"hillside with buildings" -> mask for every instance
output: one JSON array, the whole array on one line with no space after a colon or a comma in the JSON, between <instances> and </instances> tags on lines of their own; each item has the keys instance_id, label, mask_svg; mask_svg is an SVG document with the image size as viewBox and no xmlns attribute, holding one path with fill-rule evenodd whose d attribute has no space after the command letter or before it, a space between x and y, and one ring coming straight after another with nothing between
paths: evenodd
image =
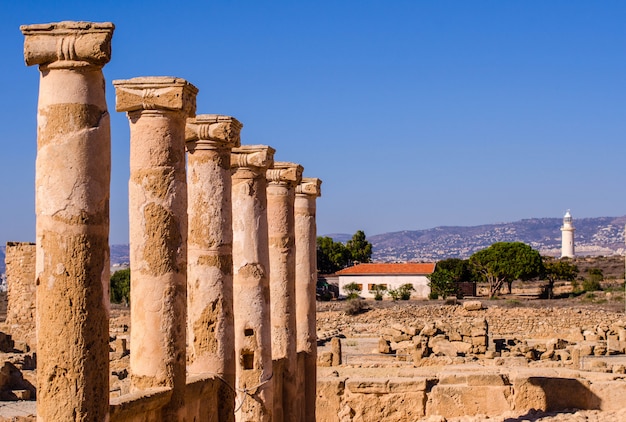
<instances>
[{"instance_id":1,"label":"hillside with buildings","mask_svg":"<svg viewBox=\"0 0 626 422\"><path fill-rule=\"evenodd\" d=\"M368 240L373 244L373 260L379 262L414 261L433 261L453 257L466 258L476 251L485 248L498 241L520 241L528 244L545 255L560 256L562 218L532 218L510 223L501 223L467 227L456 226L440 227L422 230L394 232L368 236ZM575 251L577 256L605 256L624 253L624 227L626 223L626 216L619 217L574 218L575 236ZM124 267L129 261L129 247L125 245L111 245L111 264ZM352 236L347 234L328 234L336 241L346 242ZM0 274L4 272L5 263L4 259L5 247L3 244L0 248Z\"/></svg>"},{"instance_id":2,"label":"hillside with buildings","mask_svg":"<svg viewBox=\"0 0 626 422\"><path fill-rule=\"evenodd\" d=\"M533 218L509 223L500 223L469 227L439 227L423 230L405 231L368 236L368 240L373 244L373 260L382 262L405 261L428 261L454 257L459 258L466 258L478 250L485 248L496 242L505 241L509 242L516 241L524 242L545 255L560 256L562 218ZM626 216L620 217L574 218L573 224L575 228L575 252L577 256L591 256L624 254L624 229L626 222Z\"/></svg>"}]
</instances>

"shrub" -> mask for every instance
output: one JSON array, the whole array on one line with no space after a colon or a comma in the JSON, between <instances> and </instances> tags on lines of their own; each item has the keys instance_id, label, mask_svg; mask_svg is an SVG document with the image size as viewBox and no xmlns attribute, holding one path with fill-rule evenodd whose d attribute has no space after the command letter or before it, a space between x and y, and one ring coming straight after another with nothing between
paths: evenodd
<instances>
[{"instance_id":1,"label":"shrub","mask_svg":"<svg viewBox=\"0 0 626 422\"><path fill-rule=\"evenodd\" d=\"M429 299L432 300L438 300L439 296L439 294L437 292L433 291L431 291L428 296Z\"/></svg>"},{"instance_id":2,"label":"shrub","mask_svg":"<svg viewBox=\"0 0 626 422\"><path fill-rule=\"evenodd\" d=\"M597 279L589 278L590 279L585 279L582 284L582 287L584 291L589 292L602 290L600 284L600 283Z\"/></svg>"},{"instance_id":3,"label":"shrub","mask_svg":"<svg viewBox=\"0 0 626 422\"><path fill-rule=\"evenodd\" d=\"M408 284L404 284L398 289L400 293L400 299L405 300L409 300L411 296L411 292L415 290L412 284L406 283Z\"/></svg>"},{"instance_id":4,"label":"shrub","mask_svg":"<svg viewBox=\"0 0 626 422\"><path fill-rule=\"evenodd\" d=\"M363 301L359 298L352 298L347 300L345 308L345 313L348 315L356 315L364 311L365 310L365 306Z\"/></svg>"},{"instance_id":5,"label":"shrub","mask_svg":"<svg viewBox=\"0 0 626 422\"><path fill-rule=\"evenodd\" d=\"M397 301L400 297L400 294L399 289L389 289L387 293L392 299L393 301Z\"/></svg>"},{"instance_id":6,"label":"shrub","mask_svg":"<svg viewBox=\"0 0 626 422\"><path fill-rule=\"evenodd\" d=\"M346 284L343 288L343 289L346 294L348 299L355 299L359 298L359 293L361 292L361 288L358 284L353 282L353 283Z\"/></svg>"},{"instance_id":7,"label":"shrub","mask_svg":"<svg viewBox=\"0 0 626 422\"><path fill-rule=\"evenodd\" d=\"M374 284L371 289L369 293L374 294L374 299L379 301L383 300L383 296L387 291L387 289L385 285Z\"/></svg>"}]
</instances>

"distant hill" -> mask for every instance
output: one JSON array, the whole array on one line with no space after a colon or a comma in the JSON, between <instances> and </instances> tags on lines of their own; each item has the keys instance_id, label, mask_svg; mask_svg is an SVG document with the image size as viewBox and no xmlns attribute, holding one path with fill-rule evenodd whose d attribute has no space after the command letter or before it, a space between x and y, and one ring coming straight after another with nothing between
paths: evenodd
<instances>
[{"instance_id":1,"label":"distant hill","mask_svg":"<svg viewBox=\"0 0 626 422\"><path fill-rule=\"evenodd\" d=\"M411 261L434 261L452 257L466 258L476 251L485 248L498 241L520 241L528 244L545 255L559 256L560 252L562 218L532 218L510 223L501 223L467 227L455 226L434 228L422 230L394 232L368 236L368 240L373 243L373 260L380 262ZM575 233L575 246L577 256L591 256L623 254L625 250L624 239L624 227L626 223L626 216L620 217L603 217L574 219ZM129 245L125 244L111 245L111 265L127 265L129 261ZM323 235L345 243L352 238L351 234L336 233ZM0 274L5 272L5 245L0 245Z\"/></svg>"},{"instance_id":2,"label":"distant hill","mask_svg":"<svg viewBox=\"0 0 626 422\"><path fill-rule=\"evenodd\" d=\"M373 244L373 260L380 262L409 261L433 261L448 258L466 258L475 252L499 241L520 241L528 244L545 255L559 256L560 252L562 218L532 218L510 223L501 223L467 227L439 227L422 230L397 232L368 236L368 240ZM624 227L626 223L626 216L620 217L574 218L576 254L580 256L590 256L623 254L625 249L624 242ZM337 241L343 241L351 238L351 235L341 234L327 235Z\"/></svg>"}]
</instances>

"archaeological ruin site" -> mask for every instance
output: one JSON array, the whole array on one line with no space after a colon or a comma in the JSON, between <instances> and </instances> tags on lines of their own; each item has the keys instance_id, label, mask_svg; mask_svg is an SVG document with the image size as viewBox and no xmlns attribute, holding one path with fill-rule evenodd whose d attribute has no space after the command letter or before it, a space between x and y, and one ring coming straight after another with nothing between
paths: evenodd
<instances>
[{"instance_id":1,"label":"archaeological ruin site","mask_svg":"<svg viewBox=\"0 0 626 422\"><path fill-rule=\"evenodd\" d=\"M182 78L163 76L136 77L107 84L101 71L111 58L112 23L64 22L23 26L25 64L40 66L36 172L36 243L8 242L6 252L8 312L0 331L0 346L4 359L0 380L0 421L196 421L281 422L538 420L539 414L559 420L626 420L626 316L616 312L550 308L532 311L481 304L477 299L435 306L407 305L350 316L341 311L340 302L316 303L316 202L321 193L321 179L303 176L305 169L297 163L275 161L272 146L241 144L242 123L232 116L196 113L196 97L202 90ZM105 91L115 89L115 111L126 113L130 127L129 211L131 288L130 310L111 309L109 297L109 208L111 161L111 135Z\"/></svg>"}]
</instances>

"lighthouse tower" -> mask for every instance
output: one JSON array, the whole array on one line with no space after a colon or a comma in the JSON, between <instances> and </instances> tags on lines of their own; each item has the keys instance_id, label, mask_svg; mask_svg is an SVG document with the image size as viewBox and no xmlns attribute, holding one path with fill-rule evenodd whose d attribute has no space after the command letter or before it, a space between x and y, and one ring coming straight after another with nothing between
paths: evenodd
<instances>
[{"instance_id":1,"label":"lighthouse tower","mask_svg":"<svg viewBox=\"0 0 626 422\"><path fill-rule=\"evenodd\" d=\"M572 223L572 217L568 209L563 219L563 225L561 228L562 235L562 239L561 258L565 257L574 258L574 233L575 229Z\"/></svg>"}]
</instances>

